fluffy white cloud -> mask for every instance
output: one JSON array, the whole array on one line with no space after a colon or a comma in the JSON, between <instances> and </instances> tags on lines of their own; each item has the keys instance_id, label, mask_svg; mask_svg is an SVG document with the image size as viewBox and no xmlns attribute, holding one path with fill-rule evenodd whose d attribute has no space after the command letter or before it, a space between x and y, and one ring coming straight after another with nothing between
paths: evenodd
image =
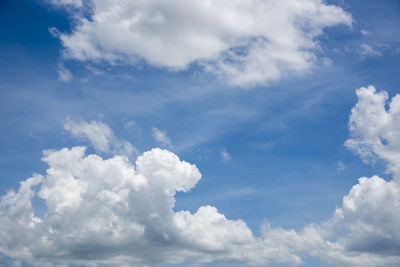
<instances>
[{"instance_id":1,"label":"fluffy white cloud","mask_svg":"<svg viewBox=\"0 0 400 267\"><path fill-rule=\"evenodd\" d=\"M132 164L126 156L117 156L107 159L94 155L85 155L85 147L75 147L71 149L65 148L57 151L45 150L43 159L49 166L44 176L36 174L21 183L17 192L11 191L2 197L0 203L0 252L15 259L42 266L67 264L118 265L146 266L158 264L193 262L230 262L265 265L271 262L291 264L296 266L304 262L306 257L316 257L332 266L358 266L362 267L397 266L400 261L400 235L398 229L400 221L400 184L398 179L387 181L377 176L360 178L358 182L343 199L341 206L323 223L306 225L301 231L272 227L267 223L262 226L261 236L255 237L244 221L228 219L214 207L202 206L194 213L187 211L174 211L176 192L189 192L202 177L196 166L180 160L174 153L156 148L144 153ZM396 137L398 130L397 123L399 96L394 97L386 111L387 93L379 93L372 87L357 90L359 99L350 116L350 127L353 137L349 142L364 157L380 157L388 162L389 170L398 178L396 153L400 153ZM37 206L38 200L44 201L43 206Z\"/></svg>"},{"instance_id":2,"label":"fluffy white cloud","mask_svg":"<svg viewBox=\"0 0 400 267\"><path fill-rule=\"evenodd\" d=\"M400 94L395 95L389 103L388 100L388 95L385 91L377 92L373 86L366 87L368 88L363 87L357 90L358 101L351 113L349 123L349 129L352 137L346 141L345 145L357 153L367 162L374 162L377 158L382 159L387 163L387 171L393 174L396 179L400 178Z\"/></svg>"},{"instance_id":3,"label":"fluffy white cloud","mask_svg":"<svg viewBox=\"0 0 400 267\"><path fill-rule=\"evenodd\" d=\"M359 183L353 186L348 195L343 198L342 206L336 210L332 217L320 224L311 224L306 226L300 231L290 230L279 228L272 228L269 224L265 224L262 231L263 243L268 247L273 245L296 255L306 255L318 258L331 266L350 267L358 266L360 267L397 266L400 261L400 236L398 232L398 227L400 220L400 186L393 181L388 182L376 176L369 178L364 177L359 179Z\"/></svg>"},{"instance_id":4,"label":"fluffy white cloud","mask_svg":"<svg viewBox=\"0 0 400 267\"><path fill-rule=\"evenodd\" d=\"M124 140L120 140L115 136L113 132L109 126L101 122L93 121L88 122L84 121L77 122L67 118L64 122L64 129L70 132L74 136L80 138L86 139L91 142L95 149L100 152L112 153L121 154L129 156L136 151L135 147L130 143Z\"/></svg>"},{"instance_id":5,"label":"fluffy white cloud","mask_svg":"<svg viewBox=\"0 0 400 267\"><path fill-rule=\"evenodd\" d=\"M400 185L393 181L388 182L376 176L369 178L364 177L359 179L359 183L353 187L348 195L343 198L343 207L337 211L337 214L350 231L349 236L342 240L349 251L355 251L370 252L389 256L391 255L400 257L400 233L397 228L400 222Z\"/></svg>"},{"instance_id":6,"label":"fluffy white cloud","mask_svg":"<svg viewBox=\"0 0 400 267\"><path fill-rule=\"evenodd\" d=\"M229 220L214 207L207 206L201 207L193 214L187 211L173 212L175 201L174 196L178 191L186 192L193 188L202 176L195 166L180 160L176 155L166 150L154 149L138 157L134 167L125 156L116 156L106 160L96 155L85 156L85 147L75 147L71 149L64 148L58 151L46 151L43 159L49 166L45 176L37 175L22 182L18 192L11 191L0 200L0 251L9 256L35 264L51 263L56 265L64 263L112 265L127 264L137 266L153 265L159 263L173 263L189 261L229 261L248 263L263 263L273 260L298 264L298 256L293 256L287 251L267 246L254 237L247 225L241 220ZM38 217L31 202L37 198L45 201L45 215Z\"/></svg>"},{"instance_id":7,"label":"fluffy white cloud","mask_svg":"<svg viewBox=\"0 0 400 267\"><path fill-rule=\"evenodd\" d=\"M199 63L205 70L213 73L232 84L241 86L266 85L285 76L303 74L311 69L317 57L314 52L318 49L318 38L323 32L324 28L341 24L348 25L352 23L351 15L339 7L325 4L322 0L292 0L288 1L266 0L243 1L239 0L207 1L197 0L193 1L177 0L165 1L161 0L133 1L120 0L116 1L92 0L83 2L76 0L53 0L56 5L66 4L73 15L75 26L71 33L57 33L64 47L64 57L79 60L105 60L111 62L122 62L134 64L142 60L153 66L166 67L172 70L183 70L193 63ZM84 6L90 12L84 12L80 9L70 7L74 6L79 7Z\"/></svg>"}]
</instances>

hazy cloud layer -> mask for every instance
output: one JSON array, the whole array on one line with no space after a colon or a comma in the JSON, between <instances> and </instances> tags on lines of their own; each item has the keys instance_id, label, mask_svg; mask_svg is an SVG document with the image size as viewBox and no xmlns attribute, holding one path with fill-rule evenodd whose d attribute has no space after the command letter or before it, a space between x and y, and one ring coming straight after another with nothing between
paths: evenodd
<instances>
[{"instance_id":1,"label":"hazy cloud layer","mask_svg":"<svg viewBox=\"0 0 400 267\"><path fill-rule=\"evenodd\" d=\"M199 63L204 70L214 74L231 84L247 87L257 85L265 85L290 75L300 75L310 70L318 58L315 52L319 49L318 37L322 35L324 28L339 25L352 25L352 16L339 7L326 4L320 0L292 0L288 1L262 0L240 1L242 0L205 1L197 0L193 1L175 0L166 2L161 0L137 1L120 0L116 1L98 0L81 1L75 0L54 0L51 2L57 6L65 5L74 19L74 27L70 33L59 33L54 28L50 31L60 39L64 47L64 58L96 61L103 60L111 63L120 62L135 64L142 61L154 66L177 70L185 69L192 63Z\"/></svg>"}]
</instances>

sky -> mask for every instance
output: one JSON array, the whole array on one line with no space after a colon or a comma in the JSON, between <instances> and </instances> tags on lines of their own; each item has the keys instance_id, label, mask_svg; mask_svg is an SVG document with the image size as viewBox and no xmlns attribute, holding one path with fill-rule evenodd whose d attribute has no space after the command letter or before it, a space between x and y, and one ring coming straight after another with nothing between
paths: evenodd
<instances>
[{"instance_id":1,"label":"sky","mask_svg":"<svg viewBox=\"0 0 400 267\"><path fill-rule=\"evenodd\" d=\"M0 266L273 266L384 266L399 266L400 260L400 85L400 1L248 0L190 0L107 1L103 0L0 0L0 13Z\"/></svg>"}]
</instances>

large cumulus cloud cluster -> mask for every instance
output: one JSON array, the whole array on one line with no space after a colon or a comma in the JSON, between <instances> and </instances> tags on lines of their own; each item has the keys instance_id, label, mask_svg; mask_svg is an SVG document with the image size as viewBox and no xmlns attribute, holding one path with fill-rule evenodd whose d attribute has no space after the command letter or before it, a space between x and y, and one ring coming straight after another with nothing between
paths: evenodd
<instances>
[{"instance_id":1,"label":"large cumulus cloud cluster","mask_svg":"<svg viewBox=\"0 0 400 267\"><path fill-rule=\"evenodd\" d=\"M389 104L387 94L371 87L357 89L358 101L352 111L349 124L351 137L345 144L362 155L386 161L394 179L387 181L377 176L360 178L343 199L342 204L325 222L309 224L299 231L272 227L267 223L263 224L260 236L255 236L243 220L229 220L214 207L202 206L194 213L187 211L174 211L175 193L191 191L202 177L196 166L181 160L171 152L156 148L144 153L133 163L124 155L118 155L105 159L97 155L86 155L84 146L45 151L42 160L49 165L45 175L35 174L21 183L18 191L10 191L0 200L0 252L10 257L40 266L69 264L148 266L159 264L194 262L232 262L259 265L265 265L271 262L284 263L296 266L302 263L309 257L316 257L332 266L397 266L400 261L400 235L398 229L400 221L400 187L397 170L399 150L398 143L398 122L400 118L400 95L395 96ZM67 119L64 126L72 133L90 134L102 124L94 123L78 123ZM115 136L106 127L108 136ZM85 129L78 131L79 125Z\"/></svg>"},{"instance_id":2,"label":"large cumulus cloud cluster","mask_svg":"<svg viewBox=\"0 0 400 267\"><path fill-rule=\"evenodd\" d=\"M352 16L338 6L325 4L322 0L292 0L288 1L262 0L243 1L239 0L212 0L208 1L198 0L192 1L180 0L166 1L160 0L132 1L120 0L116 1L100 0L51 0L55 6L65 6L75 20L71 32L61 33L54 29L50 30L61 40L64 47L64 58L85 61L106 61L112 63L121 62L131 64L137 64L143 61L151 65L176 70L186 69L191 63L198 63L206 71L214 74L232 84L242 86L266 85L285 76L302 74L310 70L316 61L319 48L318 37L322 35L324 28L342 24L350 26L352 22Z\"/></svg>"},{"instance_id":3,"label":"large cumulus cloud cluster","mask_svg":"<svg viewBox=\"0 0 400 267\"><path fill-rule=\"evenodd\" d=\"M66 148L56 151L45 151L43 159L49 166L44 176L37 174L22 182L17 192L11 191L2 197L0 204L0 251L9 256L39 265L67 263L79 263L145 266L160 263L172 263L190 261L233 261L250 263L265 262L272 258L281 259L288 257L286 261L295 262L299 259L289 256L288 251L281 251L272 247L265 249L242 220L229 220L214 207L206 206L201 207L193 214L187 211L173 212L175 192L186 192L195 186L202 176L195 166L180 160L174 153L156 148L138 157L134 166L125 156L115 156L106 160L96 155L85 155L85 147L74 147L70 149ZM36 198L43 200L45 208L44 214L39 217L32 202Z\"/></svg>"}]
</instances>

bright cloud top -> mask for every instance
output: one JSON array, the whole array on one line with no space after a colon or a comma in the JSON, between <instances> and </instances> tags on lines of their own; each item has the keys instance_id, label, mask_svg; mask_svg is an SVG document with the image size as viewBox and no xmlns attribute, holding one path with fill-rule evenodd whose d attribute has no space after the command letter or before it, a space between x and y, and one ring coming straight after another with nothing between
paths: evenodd
<instances>
[{"instance_id":1,"label":"bright cloud top","mask_svg":"<svg viewBox=\"0 0 400 267\"><path fill-rule=\"evenodd\" d=\"M367 88L363 87L357 90L358 101L356 105L352 110L349 123L349 127L352 138L346 141L346 146L356 152L367 162L373 162L378 158L382 159L388 163L387 171L395 175L396 178L400 178L400 95L395 95L389 103L388 98L388 94L384 91L378 93L372 85Z\"/></svg>"},{"instance_id":2,"label":"bright cloud top","mask_svg":"<svg viewBox=\"0 0 400 267\"><path fill-rule=\"evenodd\" d=\"M232 262L248 264L266 264L273 262L299 265L308 257L316 257L333 266L396 266L400 260L400 235L398 229L400 218L400 185L397 179L387 181L377 176L360 178L359 183L353 186L348 195L344 196L341 206L324 223L307 225L300 231L272 227L267 223L263 225L260 236L255 236L243 220L229 220L214 207L202 206L194 213L187 211L174 211L176 192L187 192L194 188L202 176L196 166L181 160L171 152L157 148L139 155L134 165L126 156L114 156L106 160L97 155L85 155L85 147L74 147L57 150L46 150L42 159L49 166L44 176L36 174L21 183L18 191L11 191L2 197L0 203L0 252L15 259L22 260L38 265L59 265L65 263L104 265L122 265L145 266L163 263L204 262ZM382 124L381 114L390 114L391 123L397 122L400 116L396 108L400 94L394 97L387 112L384 107L388 95L384 92L377 93L372 87L357 90L359 99L350 116L350 126L354 137L367 141L381 135L379 130L385 125L386 147L383 152L400 153L399 147L393 145L391 137L396 135L397 127ZM389 170L398 175L392 165L400 164L396 157L389 157ZM376 156L387 160L386 154L374 152ZM33 205L43 200L43 207ZM97 125L94 121L83 125ZM106 133L109 128L101 127Z\"/></svg>"},{"instance_id":3,"label":"bright cloud top","mask_svg":"<svg viewBox=\"0 0 400 267\"><path fill-rule=\"evenodd\" d=\"M191 63L199 63L205 70L214 74L231 84L246 87L257 85L266 85L288 75L297 75L310 71L317 58L315 52L318 48L318 38L323 32L324 28L342 24L350 26L352 22L352 16L339 7L325 4L322 0L292 0L288 1L260 0L243 1L239 0L207 1L197 0L193 1L175 0L166 2L161 0L137 1L120 0L116 1L98 0L83 1L75 0L53 0L52 3L58 6L67 6L74 18L74 27L70 33L58 33L53 28L52 33L59 37L64 47L64 57L85 61L90 60L95 61L104 60L112 63L117 62L135 64L142 60L151 65L176 70L186 69Z\"/></svg>"},{"instance_id":4,"label":"bright cloud top","mask_svg":"<svg viewBox=\"0 0 400 267\"><path fill-rule=\"evenodd\" d=\"M179 191L186 192L195 186L202 175L195 166L180 160L177 156L166 150L154 149L139 156L134 167L125 156L118 156L105 160L96 155L85 156L85 147L75 147L56 151L46 151L43 159L49 166L46 176L36 175L22 182L18 192L11 191L3 197L0 203L0 251L6 255L37 264L52 263L83 263L119 265L124 264L132 264L141 266L165 263L185 262L189 260L216 261L232 261L248 263L266 262L271 259L294 263L299 263L298 257L290 255L288 251L265 246L256 239L243 221L228 220L213 207L207 206L200 207L195 214L185 211L173 212L175 193ZM41 218L36 215L31 202L36 197L45 200L46 212Z\"/></svg>"}]
</instances>

